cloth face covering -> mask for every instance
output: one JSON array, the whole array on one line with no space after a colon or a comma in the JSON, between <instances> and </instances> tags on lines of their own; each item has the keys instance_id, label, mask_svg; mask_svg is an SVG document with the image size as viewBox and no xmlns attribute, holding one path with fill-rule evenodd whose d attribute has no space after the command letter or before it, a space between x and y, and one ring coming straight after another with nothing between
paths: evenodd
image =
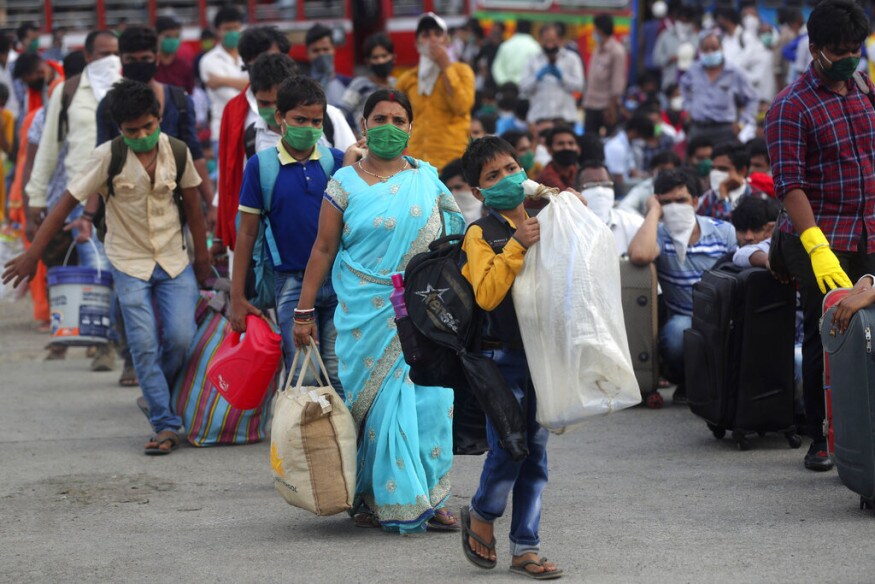
<instances>
[{"instance_id":1,"label":"cloth face covering","mask_svg":"<svg viewBox=\"0 0 875 584\"><path fill-rule=\"evenodd\" d=\"M522 171L506 176L494 185L481 190L486 205L498 210L510 210L519 206L525 200L525 191L523 187L523 182L528 181L526 173Z\"/></svg>"},{"instance_id":2,"label":"cloth face covering","mask_svg":"<svg viewBox=\"0 0 875 584\"><path fill-rule=\"evenodd\" d=\"M598 186L583 190L581 194L587 201L589 209L607 225L610 225L611 211L614 205L615 195L613 188L603 186Z\"/></svg>"},{"instance_id":3,"label":"cloth face covering","mask_svg":"<svg viewBox=\"0 0 875 584\"><path fill-rule=\"evenodd\" d=\"M690 237L696 224L696 219L695 210L692 205L684 203L671 203L662 206L663 215L662 220L665 227L675 246L676 253L681 263L685 263L685 259Z\"/></svg>"},{"instance_id":4,"label":"cloth face covering","mask_svg":"<svg viewBox=\"0 0 875 584\"><path fill-rule=\"evenodd\" d=\"M710 186L712 190L719 195L720 191L720 185L729 178L729 173L727 172L714 169L710 171L709 178ZM733 209L736 205L738 200L745 191L745 185L743 185L733 190L729 191L729 199Z\"/></svg>"},{"instance_id":5,"label":"cloth face covering","mask_svg":"<svg viewBox=\"0 0 875 584\"><path fill-rule=\"evenodd\" d=\"M440 69L437 63L429 56L428 45L421 43L417 43L417 47L420 57L418 71L418 93L422 95L431 95L438 77L440 74Z\"/></svg>"},{"instance_id":6,"label":"cloth face covering","mask_svg":"<svg viewBox=\"0 0 875 584\"><path fill-rule=\"evenodd\" d=\"M115 55L111 55L92 62L86 66L86 71L92 90L94 96L98 103L104 98L106 94L115 82L118 81L121 75L121 62L119 57Z\"/></svg>"}]
</instances>

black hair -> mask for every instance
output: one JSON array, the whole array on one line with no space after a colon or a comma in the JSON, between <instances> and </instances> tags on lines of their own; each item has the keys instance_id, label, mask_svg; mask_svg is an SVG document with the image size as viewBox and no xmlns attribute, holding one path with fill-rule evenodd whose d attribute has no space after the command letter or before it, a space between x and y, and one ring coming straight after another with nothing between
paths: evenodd
<instances>
[{"instance_id":1,"label":"black hair","mask_svg":"<svg viewBox=\"0 0 875 584\"><path fill-rule=\"evenodd\" d=\"M366 58L370 57L374 49L378 47L382 47L389 53L394 55L394 44L388 35L383 32L378 32L367 37L363 46L363 53Z\"/></svg>"},{"instance_id":2,"label":"black hair","mask_svg":"<svg viewBox=\"0 0 875 584\"><path fill-rule=\"evenodd\" d=\"M471 17L466 23L463 28L469 29L474 36L479 40L485 38L485 33L478 19Z\"/></svg>"},{"instance_id":3,"label":"black hair","mask_svg":"<svg viewBox=\"0 0 875 584\"><path fill-rule=\"evenodd\" d=\"M547 137L546 142L547 147L552 148L555 137L561 135L565 134L569 134L575 138L576 141L577 136L571 126L564 124L558 124L553 127L550 131Z\"/></svg>"},{"instance_id":4,"label":"black hair","mask_svg":"<svg viewBox=\"0 0 875 584\"><path fill-rule=\"evenodd\" d=\"M119 36L119 50L120 54L127 54L145 51L158 52L158 39L154 29L139 25L133 25L127 27Z\"/></svg>"},{"instance_id":5,"label":"black hair","mask_svg":"<svg viewBox=\"0 0 875 584\"><path fill-rule=\"evenodd\" d=\"M804 22L804 17L802 12L799 8L793 7L781 7L778 11L778 22L780 25L787 24L787 25Z\"/></svg>"},{"instance_id":6,"label":"black hair","mask_svg":"<svg viewBox=\"0 0 875 584\"><path fill-rule=\"evenodd\" d=\"M708 147L713 148L714 144L712 140L704 136L698 136L687 141L686 151L686 155L689 160L698 149Z\"/></svg>"},{"instance_id":7,"label":"black hair","mask_svg":"<svg viewBox=\"0 0 875 584\"><path fill-rule=\"evenodd\" d=\"M655 129L653 121L651 120L646 112L636 112L626 125L626 130L636 132L641 138L652 138L655 133Z\"/></svg>"},{"instance_id":8,"label":"black hair","mask_svg":"<svg viewBox=\"0 0 875 584\"><path fill-rule=\"evenodd\" d=\"M740 199L737 206L733 211L731 221L736 230L740 232L749 230L759 231L768 223L776 221L781 209L781 205L776 199L770 198L762 198L755 196L745 196Z\"/></svg>"},{"instance_id":9,"label":"black hair","mask_svg":"<svg viewBox=\"0 0 875 584\"><path fill-rule=\"evenodd\" d=\"M861 45L869 34L869 24L865 12L857 3L851 0L822 0L812 11L808 19L807 26L810 42L819 48L830 47L839 47L845 44Z\"/></svg>"},{"instance_id":10,"label":"black hair","mask_svg":"<svg viewBox=\"0 0 875 584\"><path fill-rule=\"evenodd\" d=\"M719 19L722 18L731 22L736 25L739 25L741 22L741 16L738 10L729 6L722 6L715 11L715 19Z\"/></svg>"},{"instance_id":11,"label":"black hair","mask_svg":"<svg viewBox=\"0 0 875 584\"><path fill-rule=\"evenodd\" d=\"M415 32L415 36L419 37L418 36L423 33L428 31L435 30L442 33L445 32L444 30L432 16L426 16L428 17L421 18L417 24Z\"/></svg>"},{"instance_id":12,"label":"black hair","mask_svg":"<svg viewBox=\"0 0 875 584\"><path fill-rule=\"evenodd\" d=\"M693 198L699 197L699 183L698 179L682 169L669 169L659 173L654 179L653 184L654 195L661 195L666 194L681 186L685 186Z\"/></svg>"},{"instance_id":13,"label":"black hair","mask_svg":"<svg viewBox=\"0 0 875 584\"><path fill-rule=\"evenodd\" d=\"M506 82L499 86L497 92L494 94L499 108L506 111L513 111L518 103L519 97L519 88L514 82Z\"/></svg>"},{"instance_id":14,"label":"black hair","mask_svg":"<svg viewBox=\"0 0 875 584\"><path fill-rule=\"evenodd\" d=\"M249 67L248 72L252 93L254 94L260 91L269 91L271 88L279 86L286 78L294 77L297 73L297 67L294 61L286 54L261 54Z\"/></svg>"},{"instance_id":15,"label":"black hair","mask_svg":"<svg viewBox=\"0 0 875 584\"><path fill-rule=\"evenodd\" d=\"M589 169L604 169L610 177L610 172L603 160L588 159L584 159L580 164L578 173L578 177L582 171Z\"/></svg>"},{"instance_id":16,"label":"black hair","mask_svg":"<svg viewBox=\"0 0 875 584\"><path fill-rule=\"evenodd\" d=\"M516 149L520 140L523 138L528 138L531 142L532 136L529 131L519 130L509 130L501 134L501 138L508 142Z\"/></svg>"},{"instance_id":17,"label":"black hair","mask_svg":"<svg viewBox=\"0 0 875 584\"><path fill-rule=\"evenodd\" d=\"M140 82L124 78L115 83L106 96L108 100L110 116L117 125L137 119L149 113L159 118L160 112L160 105L151 87Z\"/></svg>"},{"instance_id":18,"label":"black hair","mask_svg":"<svg viewBox=\"0 0 875 584\"><path fill-rule=\"evenodd\" d=\"M73 76L81 74L86 65L85 53L81 50L71 52L63 58L63 64L64 77L68 79Z\"/></svg>"},{"instance_id":19,"label":"black hair","mask_svg":"<svg viewBox=\"0 0 875 584\"><path fill-rule=\"evenodd\" d=\"M474 116L481 124L486 135L487 134L492 135L496 133L497 123L497 114L482 114L477 116Z\"/></svg>"},{"instance_id":20,"label":"black hair","mask_svg":"<svg viewBox=\"0 0 875 584\"><path fill-rule=\"evenodd\" d=\"M727 156L735 169L739 170L743 168L749 168L751 157L750 152L747 147L737 142L724 142L714 147L711 158L713 160L719 156Z\"/></svg>"},{"instance_id":21,"label":"black hair","mask_svg":"<svg viewBox=\"0 0 875 584\"><path fill-rule=\"evenodd\" d=\"M599 136L593 133L585 133L583 136L579 137L578 142L580 149L580 155L579 159L583 161L595 161L604 162L605 159L604 146Z\"/></svg>"},{"instance_id":22,"label":"black hair","mask_svg":"<svg viewBox=\"0 0 875 584\"><path fill-rule=\"evenodd\" d=\"M182 28L181 24L177 19L172 16L163 15L157 17L155 21L155 31L159 35L167 31L177 30Z\"/></svg>"},{"instance_id":23,"label":"black hair","mask_svg":"<svg viewBox=\"0 0 875 584\"><path fill-rule=\"evenodd\" d=\"M525 19L519 19L516 24L516 32L524 34L531 34L532 28L532 21Z\"/></svg>"},{"instance_id":24,"label":"black hair","mask_svg":"<svg viewBox=\"0 0 875 584\"><path fill-rule=\"evenodd\" d=\"M413 123L413 110L409 100L405 93L399 90L393 89L379 89L370 95L363 106L363 116L366 120L370 115L378 103L385 101L392 101L396 102L403 107L407 114L409 123Z\"/></svg>"},{"instance_id":25,"label":"black hair","mask_svg":"<svg viewBox=\"0 0 875 584\"><path fill-rule=\"evenodd\" d=\"M659 166L671 164L676 168L682 167L682 162L679 156L673 150L662 150L653 155L650 161L650 169L653 170Z\"/></svg>"},{"instance_id":26,"label":"black hair","mask_svg":"<svg viewBox=\"0 0 875 584\"><path fill-rule=\"evenodd\" d=\"M258 26L246 29L241 35L238 46L238 52L242 61L246 64L252 63L261 55L265 53L275 44L278 50L282 54L288 54L291 48L291 44L287 36L274 26Z\"/></svg>"},{"instance_id":27,"label":"black hair","mask_svg":"<svg viewBox=\"0 0 875 584\"><path fill-rule=\"evenodd\" d=\"M764 156L768 163L770 159L767 143L764 138L754 138L747 143L746 146L749 151L751 159L755 156Z\"/></svg>"},{"instance_id":28,"label":"black hair","mask_svg":"<svg viewBox=\"0 0 875 584\"><path fill-rule=\"evenodd\" d=\"M226 5L219 9L214 17L213 22L214 28L218 29L221 25L226 23L243 22L243 15L237 7L230 5Z\"/></svg>"},{"instance_id":29,"label":"black hair","mask_svg":"<svg viewBox=\"0 0 875 584\"><path fill-rule=\"evenodd\" d=\"M563 34L563 30L560 24L555 22L549 22L542 25L539 30L539 38L542 38L547 31L552 30L557 34L560 38L564 36Z\"/></svg>"},{"instance_id":30,"label":"black hair","mask_svg":"<svg viewBox=\"0 0 875 584\"><path fill-rule=\"evenodd\" d=\"M12 48L14 43L11 36L5 32L0 32L0 54L4 54L9 52Z\"/></svg>"},{"instance_id":31,"label":"black hair","mask_svg":"<svg viewBox=\"0 0 875 584\"><path fill-rule=\"evenodd\" d=\"M333 41L331 29L324 25L319 23L315 24L307 30L305 38L305 45L308 47L326 37Z\"/></svg>"},{"instance_id":32,"label":"black hair","mask_svg":"<svg viewBox=\"0 0 875 584\"><path fill-rule=\"evenodd\" d=\"M109 36L113 38L116 38L112 32L108 30L95 30L88 33L85 40L84 47L86 53L91 55L94 51L94 46L98 37L102 36ZM0 52L2 52L1 48Z\"/></svg>"},{"instance_id":33,"label":"black hair","mask_svg":"<svg viewBox=\"0 0 875 584\"><path fill-rule=\"evenodd\" d=\"M458 158L446 164L440 173L439 180L444 183L457 176L463 176L462 160Z\"/></svg>"},{"instance_id":34,"label":"black hair","mask_svg":"<svg viewBox=\"0 0 875 584\"><path fill-rule=\"evenodd\" d=\"M20 54L14 65L13 72L13 79L20 79L37 71L42 64L44 60L38 53L26 52L21 54Z\"/></svg>"},{"instance_id":35,"label":"black hair","mask_svg":"<svg viewBox=\"0 0 875 584\"><path fill-rule=\"evenodd\" d=\"M0 83L0 104L5 105L9 99L10 93L9 88L5 83Z\"/></svg>"},{"instance_id":36,"label":"black hair","mask_svg":"<svg viewBox=\"0 0 875 584\"><path fill-rule=\"evenodd\" d=\"M464 180L472 187L479 187L481 171L485 165L503 154L510 156L519 164L519 160L513 146L503 139L496 136L486 136L470 142L462 157L462 168Z\"/></svg>"},{"instance_id":37,"label":"black hair","mask_svg":"<svg viewBox=\"0 0 875 584\"><path fill-rule=\"evenodd\" d=\"M277 92L277 101L276 108L280 115L285 115L285 113L301 105L322 105L324 111L327 104L325 93L319 83L313 79L307 76L298 75L293 77L287 78L279 85Z\"/></svg>"},{"instance_id":38,"label":"black hair","mask_svg":"<svg viewBox=\"0 0 875 584\"><path fill-rule=\"evenodd\" d=\"M676 83L671 83L666 86L666 87L663 93L666 97L670 96L674 93L679 89L679 85Z\"/></svg>"},{"instance_id":39,"label":"black hair","mask_svg":"<svg viewBox=\"0 0 875 584\"><path fill-rule=\"evenodd\" d=\"M23 42L24 40L31 31L39 32L39 26L35 22L31 21L27 21L22 23L17 27L16 31L16 35L19 42Z\"/></svg>"},{"instance_id":40,"label":"black hair","mask_svg":"<svg viewBox=\"0 0 875 584\"><path fill-rule=\"evenodd\" d=\"M212 30L208 28L204 28L201 32L200 38L203 42L203 40L216 40L216 34ZM241 39L242 41L242 34Z\"/></svg>"},{"instance_id":41,"label":"black hair","mask_svg":"<svg viewBox=\"0 0 875 584\"><path fill-rule=\"evenodd\" d=\"M614 20L612 16L608 14L602 13L594 17L593 22L596 29L608 36L614 35Z\"/></svg>"}]
</instances>

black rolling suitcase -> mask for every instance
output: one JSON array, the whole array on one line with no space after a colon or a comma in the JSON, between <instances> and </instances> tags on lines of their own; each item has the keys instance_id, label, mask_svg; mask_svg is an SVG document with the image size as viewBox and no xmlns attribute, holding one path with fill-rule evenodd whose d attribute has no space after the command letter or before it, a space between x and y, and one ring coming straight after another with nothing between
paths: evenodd
<instances>
[{"instance_id":1,"label":"black rolling suitcase","mask_svg":"<svg viewBox=\"0 0 875 584\"><path fill-rule=\"evenodd\" d=\"M832 427L834 431L834 458L839 477L844 485L860 495L861 508L873 508L875 504L875 413L875 355L873 351L873 333L875 329L875 307L868 307L861 310L852 317L847 331L843 335L832 325L833 307L824 314L821 327L821 335L825 353L829 361L832 410Z\"/></svg>"},{"instance_id":2,"label":"black rolling suitcase","mask_svg":"<svg viewBox=\"0 0 875 584\"><path fill-rule=\"evenodd\" d=\"M692 327L684 332L684 359L687 399L692 412L705 419L716 438L721 439L729 429L740 450L747 450L750 446L747 436L753 433L779 432L785 435L791 447L797 448L802 444L794 424L794 375L795 291L792 285L780 283L764 268L742 269L730 264L705 273L701 281L694 285Z\"/></svg>"}]
</instances>

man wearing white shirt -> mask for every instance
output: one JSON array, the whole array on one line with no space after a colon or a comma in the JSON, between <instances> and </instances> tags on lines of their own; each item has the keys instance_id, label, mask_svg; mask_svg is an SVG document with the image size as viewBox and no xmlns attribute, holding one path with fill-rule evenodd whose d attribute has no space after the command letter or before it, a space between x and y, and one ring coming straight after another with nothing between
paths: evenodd
<instances>
[{"instance_id":1,"label":"man wearing white shirt","mask_svg":"<svg viewBox=\"0 0 875 584\"><path fill-rule=\"evenodd\" d=\"M215 143L219 137L222 114L227 103L245 89L248 83L248 76L243 69L244 64L239 54L238 49L242 25L242 15L235 7L227 6L219 9L213 21L219 44L203 56L199 65L200 76L207 88L207 94L210 101L211 120L210 125L212 139Z\"/></svg>"},{"instance_id":2,"label":"man wearing white shirt","mask_svg":"<svg viewBox=\"0 0 875 584\"><path fill-rule=\"evenodd\" d=\"M639 140L645 140L654 136L654 123L644 114L638 113L627 123L625 129L621 130L605 143L605 163L612 176L615 183L624 194L635 180L647 176L642 170L636 158L634 145Z\"/></svg>"},{"instance_id":3,"label":"man wearing white shirt","mask_svg":"<svg viewBox=\"0 0 875 584\"><path fill-rule=\"evenodd\" d=\"M561 119L573 124L579 119L574 93L584 91L584 77L582 61L578 55L562 46L563 40L556 25L546 24L540 30L541 53L530 58L526 65L520 85L520 95L529 99L532 105L529 109L527 122L533 123L543 119Z\"/></svg>"},{"instance_id":4,"label":"man wearing white shirt","mask_svg":"<svg viewBox=\"0 0 875 584\"><path fill-rule=\"evenodd\" d=\"M607 168L599 161L585 162L579 173L577 182L580 193L586 199L589 209L595 213L611 230L614 236L618 257L628 253L628 246L644 222L644 218L636 212L614 207L615 198L614 185Z\"/></svg>"}]
</instances>

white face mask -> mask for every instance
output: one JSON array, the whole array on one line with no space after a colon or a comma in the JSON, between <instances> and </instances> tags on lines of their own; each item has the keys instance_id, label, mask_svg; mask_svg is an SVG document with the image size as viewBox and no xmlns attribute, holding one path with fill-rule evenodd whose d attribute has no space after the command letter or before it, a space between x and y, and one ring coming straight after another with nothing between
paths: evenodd
<instances>
[{"instance_id":1,"label":"white face mask","mask_svg":"<svg viewBox=\"0 0 875 584\"><path fill-rule=\"evenodd\" d=\"M610 222L611 210L614 206L615 194L612 188L604 186L598 186L582 190L581 194L586 200L588 204L588 208L592 211L608 226Z\"/></svg>"},{"instance_id":2,"label":"white face mask","mask_svg":"<svg viewBox=\"0 0 875 584\"><path fill-rule=\"evenodd\" d=\"M676 253L681 264L685 263L686 252L689 244L689 240L696 224L696 219L695 210L692 205L683 203L672 203L661 206L663 214L662 221L675 246Z\"/></svg>"},{"instance_id":3,"label":"white face mask","mask_svg":"<svg viewBox=\"0 0 875 584\"><path fill-rule=\"evenodd\" d=\"M121 62L119 57L115 55L112 55L93 61L86 66L87 75L95 97L98 102L102 100L114 83L121 79Z\"/></svg>"},{"instance_id":4,"label":"white face mask","mask_svg":"<svg viewBox=\"0 0 875 584\"><path fill-rule=\"evenodd\" d=\"M684 103L683 101L683 97L679 95L671 98L669 102L670 109L676 111L682 111Z\"/></svg>"},{"instance_id":5,"label":"white face mask","mask_svg":"<svg viewBox=\"0 0 875 584\"><path fill-rule=\"evenodd\" d=\"M755 34L758 29L760 22L759 18L757 16L750 14L746 14L742 19L742 25L744 30Z\"/></svg>"},{"instance_id":6,"label":"white face mask","mask_svg":"<svg viewBox=\"0 0 875 584\"><path fill-rule=\"evenodd\" d=\"M653 3L651 10L653 15L655 19L660 19L664 18L667 14L667 6L665 2L661 0L657 0L657 1Z\"/></svg>"},{"instance_id":7,"label":"white face mask","mask_svg":"<svg viewBox=\"0 0 875 584\"><path fill-rule=\"evenodd\" d=\"M710 172L709 179L711 189L714 190L719 196L720 185L729 178L729 173L715 169ZM733 209L735 207L739 199L745 193L745 186L743 183L741 186L733 190L729 191L729 199Z\"/></svg>"},{"instance_id":8,"label":"white face mask","mask_svg":"<svg viewBox=\"0 0 875 584\"><path fill-rule=\"evenodd\" d=\"M686 40L689 39L693 31L691 23L680 22L676 22L676 29L678 37L682 40Z\"/></svg>"},{"instance_id":9,"label":"white face mask","mask_svg":"<svg viewBox=\"0 0 875 584\"><path fill-rule=\"evenodd\" d=\"M417 43L417 50L420 55L418 73L418 85L417 90L420 95L431 95L440 72L439 66L429 55L429 49L427 43Z\"/></svg>"}]
</instances>

